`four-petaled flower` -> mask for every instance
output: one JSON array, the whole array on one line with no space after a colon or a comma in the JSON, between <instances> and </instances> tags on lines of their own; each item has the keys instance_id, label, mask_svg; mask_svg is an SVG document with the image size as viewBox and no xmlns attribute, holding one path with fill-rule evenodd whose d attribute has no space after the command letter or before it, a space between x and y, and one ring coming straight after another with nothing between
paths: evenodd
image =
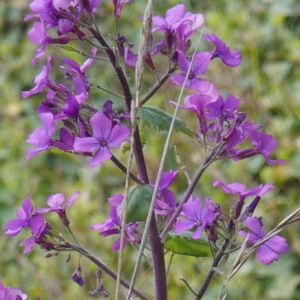
<instances>
[{"instance_id":1,"label":"four-petaled flower","mask_svg":"<svg viewBox=\"0 0 300 300\"><path fill-rule=\"evenodd\" d=\"M76 191L70 198L63 206L63 202L65 202L65 196L61 193L50 195L47 200L47 204L48 204L50 208L40 208L36 209L36 213L42 213L55 212L58 214L62 221L65 226L68 226L70 222L66 214L66 208L73 204L78 197L80 192Z\"/></svg>"},{"instance_id":2,"label":"four-petaled flower","mask_svg":"<svg viewBox=\"0 0 300 300\"><path fill-rule=\"evenodd\" d=\"M102 164L102 162L111 158L112 154L110 151L110 148L115 147L119 147L122 143L128 136L130 132L126 126L121 124L117 124L113 125L113 122L106 116L101 112L96 112L90 120L91 125L93 130L93 137L86 137L82 138L76 137L74 144L74 150L77 152L84 152L91 153L95 152L90 162L90 166L96 166Z\"/></svg>"},{"instance_id":3,"label":"four-petaled flower","mask_svg":"<svg viewBox=\"0 0 300 300\"><path fill-rule=\"evenodd\" d=\"M200 198L192 197L193 199L182 205L182 216L186 219L180 219L182 218L177 219L175 226L175 233L178 234L183 231L193 229L195 230L192 235L192 239L198 239L201 237L203 229L214 221L214 215L213 204L211 199L207 198L204 207L202 207Z\"/></svg>"},{"instance_id":4,"label":"four-petaled flower","mask_svg":"<svg viewBox=\"0 0 300 300\"><path fill-rule=\"evenodd\" d=\"M288 252L288 245L285 239L277 235L275 235L264 243L259 246L257 250L256 255L257 259L264 264L269 264L274 261L278 260L278 254L282 254ZM245 237L249 235L249 238L247 242L247 246L250 247L254 245L257 242L265 237L267 233L262 229L262 223L260 218L252 217L248 217L245 221L246 226L250 229L251 233L244 231L239 231L238 234Z\"/></svg>"},{"instance_id":5,"label":"four-petaled flower","mask_svg":"<svg viewBox=\"0 0 300 300\"><path fill-rule=\"evenodd\" d=\"M182 72L181 74L171 76L170 79L173 83L177 85L182 85L185 81L186 76L187 78L185 88L193 90L198 90L204 93L211 90L212 83L208 81L202 79L197 76L205 74L211 60L212 54L208 52L200 52L195 55L191 69L189 72L189 67L191 62L185 55L183 51L178 51L178 63Z\"/></svg>"}]
</instances>

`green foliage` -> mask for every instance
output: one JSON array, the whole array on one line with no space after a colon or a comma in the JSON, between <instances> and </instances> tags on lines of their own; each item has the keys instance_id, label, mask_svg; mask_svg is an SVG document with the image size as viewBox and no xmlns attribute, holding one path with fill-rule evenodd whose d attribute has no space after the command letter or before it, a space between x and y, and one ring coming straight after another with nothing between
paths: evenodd
<instances>
[{"instance_id":1,"label":"green foliage","mask_svg":"<svg viewBox=\"0 0 300 300\"><path fill-rule=\"evenodd\" d=\"M211 249L207 241L201 238L202 239L194 239L191 237L193 233L185 231L177 235L173 233L170 233L166 236L164 244L165 249L172 252L172 253L177 254L198 257L206 257L211 255Z\"/></svg>"},{"instance_id":2,"label":"green foliage","mask_svg":"<svg viewBox=\"0 0 300 300\"><path fill-rule=\"evenodd\" d=\"M138 112L138 116L142 124L146 125L152 128L160 130L168 131L170 127L172 120L173 116L162 110L156 107L155 107L144 105L143 107L139 108ZM192 131L187 128L182 120L178 118L176 118L174 127L175 131L178 131L183 133L189 136L193 137L193 135Z\"/></svg>"},{"instance_id":3,"label":"green foliage","mask_svg":"<svg viewBox=\"0 0 300 300\"><path fill-rule=\"evenodd\" d=\"M127 216L126 218L127 222L134 222L145 221L147 217L153 192L152 186L148 185L138 185L140 186L135 186L130 189L128 197L128 201Z\"/></svg>"}]
</instances>

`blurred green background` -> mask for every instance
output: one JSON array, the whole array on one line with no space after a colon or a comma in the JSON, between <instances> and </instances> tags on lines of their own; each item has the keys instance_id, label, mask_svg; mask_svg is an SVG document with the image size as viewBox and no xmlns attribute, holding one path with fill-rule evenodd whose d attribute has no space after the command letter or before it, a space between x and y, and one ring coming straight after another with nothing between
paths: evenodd
<instances>
[{"instance_id":1,"label":"blurred green background","mask_svg":"<svg viewBox=\"0 0 300 300\"><path fill-rule=\"evenodd\" d=\"M244 57L241 66L235 69L224 68L219 61L212 62L209 77L223 93L230 93L242 99L242 108L254 122L264 125L265 131L278 139L278 147L275 154L276 158L284 158L288 165L268 166L260 156L236 163L220 162L213 164L199 185L196 192L200 196L209 195L217 203L230 207L230 199L219 190L211 187L213 180L220 179L227 182L240 181L249 187L263 183L272 183L276 187L263 198L255 214L264 217L265 228L269 230L288 214L299 207L300 145L300 5L297 0L233 1L186 0L182 1L192 12L203 12L206 19L206 32L213 32L227 42L229 46L240 51ZM106 203L108 197L117 192L121 192L124 181L123 177L109 161L100 168L91 168L84 159L60 153L42 153L29 161L25 159L28 146L25 141L28 135L40 124L35 109L42 99L41 94L22 101L20 91L32 89L34 78L40 71L43 60L33 68L30 63L36 49L28 40L27 33L32 24L23 22L29 1L13 0L1 0L0 5L0 157L0 224L1 228L9 219L15 218L15 211L26 196L31 193L35 206L45 207L45 201L49 194L62 192L69 197L78 189L82 195L69 210L72 227L82 243L109 265L116 269L117 254L109 251L113 239L99 237L97 233L89 230L90 226L105 219L109 209ZM94 288L94 266L82 258L83 274L88 284L80 288L69 279L79 259L75 254L67 264L64 255L44 259L42 250L36 249L28 255L23 255L19 243L26 238L26 233L12 239L0 234L0 277L5 285L20 287L32 299L39 294L42 299L93 299L86 293ZM290 252L280 257L279 261L269 266L262 265L253 257L229 284L227 290L227 299L299 299L300 287L300 249L299 224L294 224L282 233L290 243ZM169 289L170 299L193 299L180 278L185 278L193 288L197 289L209 262L208 258L175 257L172 263ZM140 23L138 19L142 14L146 1L135 1L124 7L121 32L129 36L135 42ZM191 175L199 162L199 153L189 138L175 134L173 142ZM150 173L154 181L165 133L156 134L143 128L148 138L146 150ZM176 99L179 91L168 83L153 101L172 113L173 108L169 103L169 99ZM99 21L103 22L106 35L113 34L114 27L111 1L103 0ZM151 256L147 253L150 263L142 266L137 288L151 296L152 284L147 276L151 270ZM90 78L93 83L112 84L111 75L107 69L90 69ZM205 299L215 299L228 270L224 265L224 275L218 275ZM125 250L128 260L125 264L123 277L128 279L131 271L130 262L137 255L133 247ZM165 10L179 2L166 0L155 4L155 14L164 15ZM182 174L172 188L180 195L184 194L185 180ZM59 55L71 56L79 62L85 61L78 55L56 48L54 56L59 59ZM94 102L99 108L109 95L95 91ZM114 282L104 275L104 284L113 295ZM153 75L145 76L145 91L154 81ZM52 78L61 78L62 73L54 73ZM156 65L164 65L159 60ZM52 48L47 53L54 53Z\"/></svg>"}]
</instances>

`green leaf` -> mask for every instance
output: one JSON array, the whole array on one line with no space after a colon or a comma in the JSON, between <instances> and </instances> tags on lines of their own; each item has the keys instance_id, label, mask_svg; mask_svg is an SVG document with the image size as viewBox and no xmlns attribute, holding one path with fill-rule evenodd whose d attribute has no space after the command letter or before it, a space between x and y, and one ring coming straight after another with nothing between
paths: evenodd
<instances>
[{"instance_id":1,"label":"green leaf","mask_svg":"<svg viewBox=\"0 0 300 300\"><path fill-rule=\"evenodd\" d=\"M127 222L134 222L145 221L147 217L152 197L153 191L152 187L149 185L143 185L141 186L134 186L129 192L128 204L127 211L127 216L126 218Z\"/></svg>"},{"instance_id":2,"label":"green leaf","mask_svg":"<svg viewBox=\"0 0 300 300\"><path fill-rule=\"evenodd\" d=\"M170 114L158 108L146 105L138 109L138 116L141 122L146 125L150 127L157 128L160 130L168 131L170 127L172 120L173 116ZM194 135L191 130L188 129L180 118L176 118L174 129L187 135L193 137Z\"/></svg>"},{"instance_id":3,"label":"green leaf","mask_svg":"<svg viewBox=\"0 0 300 300\"><path fill-rule=\"evenodd\" d=\"M185 231L178 235L177 235L173 233L169 233L166 237L164 244L165 249L170 251L176 254L191 256L200 257L205 257L210 256L211 252L210 247L207 241L201 238L202 239L193 239L191 238L192 234L191 232Z\"/></svg>"}]
</instances>

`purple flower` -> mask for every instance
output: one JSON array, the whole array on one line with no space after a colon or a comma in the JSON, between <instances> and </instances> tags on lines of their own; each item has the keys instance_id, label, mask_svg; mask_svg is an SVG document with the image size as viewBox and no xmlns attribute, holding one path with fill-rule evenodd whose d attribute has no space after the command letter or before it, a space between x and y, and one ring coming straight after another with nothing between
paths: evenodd
<instances>
[{"instance_id":1,"label":"purple flower","mask_svg":"<svg viewBox=\"0 0 300 300\"><path fill-rule=\"evenodd\" d=\"M57 1L49 0L33 0L29 7L35 14L26 15L25 19L26 21L33 18L38 18L46 24L48 29L49 28L57 27L57 31L58 35L68 34L66 33L72 32L76 34L80 37L84 37L84 33L80 31L76 24L78 20L79 20L85 9L91 12L95 10L99 4L100 0L85 0L80 3L77 1L61 0Z\"/></svg>"},{"instance_id":2,"label":"purple flower","mask_svg":"<svg viewBox=\"0 0 300 300\"><path fill-rule=\"evenodd\" d=\"M28 226L31 231L32 235L32 236L26 239L22 242L21 242L19 246L25 246L23 253L27 254L31 251L36 244L40 245L43 249L49 250L53 249L53 245L52 243L47 241L46 234L50 233L49 232L49 226L46 222L43 216L39 214L33 214L30 219L28 223Z\"/></svg>"},{"instance_id":3,"label":"purple flower","mask_svg":"<svg viewBox=\"0 0 300 300\"><path fill-rule=\"evenodd\" d=\"M114 5L114 14L116 18L120 18L122 9L125 4L130 2L133 0L112 0Z\"/></svg>"},{"instance_id":4,"label":"purple flower","mask_svg":"<svg viewBox=\"0 0 300 300\"><path fill-rule=\"evenodd\" d=\"M67 44L70 40L70 38L66 36L61 37L53 38L47 35L46 26L45 22L42 20L39 22L34 22L32 27L29 31L28 33L28 37L31 42L35 44L41 44L40 48L36 50L36 55L32 60L32 65L35 65L38 59L42 57L48 44Z\"/></svg>"},{"instance_id":5,"label":"purple flower","mask_svg":"<svg viewBox=\"0 0 300 300\"><path fill-rule=\"evenodd\" d=\"M233 148L242 143L250 137L252 133L257 131L262 127L260 126L252 123L251 121L247 120L245 122L246 115L242 113L238 113L235 120L234 121L229 127L223 138L223 139L226 143L226 147L224 147L224 151L229 153L226 154L229 155L233 157L233 159L237 160L240 158L235 157L236 153L235 151L240 151L239 149L235 149ZM247 151L251 151L251 149L247 149Z\"/></svg>"},{"instance_id":6,"label":"purple flower","mask_svg":"<svg viewBox=\"0 0 300 300\"><path fill-rule=\"evenodd\" d=\"M96 13L99 5L100 5L100 4L102 0L83 0L82 2L85 9L89 12Z\"/></svg>"},{"instance_id":7,"label":"purple flower","mask_svg":"<svg viewBox=\"0 0 300 300\"><path fill-rule=\"evenodd\" d=\"M61 117L68 117L73 119L77 121L79 114L80 110L80 106L75 96L74 95L70 95L66 97L66 102L64 106L62 108L62 112Z\"/></svg>"},{"instance_id":8,"label":"purple flower","mask_svg":"<svg viewBox=\"0 0 300 300\"><path fill-rule=\"evenodd\" d=\"M42 113L39 115L40 119L43 126L42 128L36 128L33 133L29 135L28 139L25 141L32 145L38 147L35 149L30 149L28 150L27 159L30 159L39 153L46 150L51 146L53 141L51 137L54 133L55 131L55 127L54 116L50 113Z\"/></svg>"},{"instance_id":9,"label":"purple flower","mask_svg":"<svg viewBox=\"0 0 300 300\"><path fill-rule=\"evenodd\" d=\"M153 23L153 27L152 32L159 31L164 32L167 49L173 49L177 48L177 50L185 51L188 43L186 42L187 38L191 36L194 31L203 25L204 21L203 15L199 13L200 14L185 13L185 7L183 4L179 4L167 10L165 18L158 16L154 16L152 19Z\"/></svg>"},{"instance_id":10,"label":"purple flower","mask_svg":"<svg viewBox=\"0 0 300 300\"><path fill-rule=\"evenodd\" d=\"M153 16L152 20L154 28L153 27L152 32L159 31L157 30L162 31L166 33L170 32L176 28L182 21L185 14L185 8L183 4L177 4L175 7L171 8L166 11L166 17L164 18L160 16Z\"/></svg>"},{"instance_id":11,"label":"purple flower","mask_svg":"<svg viewBox=\"0 0 300 300\"><path fill-rule=\"evenodd\" d=\"M90 227L93 230L100 230L100 236L106 236L113 235L121 233L122 226L122 222L120 217L121 209L121 205L124 198L123 194L116 194L108 199L109 203L111 204L110 217L102 223L98 223ZM125 248L128 242L133 243L139 243L140 239L137 234L138 234L137 228L140 224L137 222L131 222L126 224L125 231L125 237L123 246ZM121 246L121 239L119 238L112 244L112 249L115 251L119 251Z\"/></svg>"},{"instance_id":12,"label":"purple flower","mask_svg":"<svg viewBox=\"0 0 300 300\"><path fill-rule=\"evenodd\" d=\"M230 67L235 67L239 65L240 65L242 56L238 50L234 50L230 51L229 47L219 38L214 34L210 35L206 34L204 37L205 41L211 42L215 44L216 48L212 55L212 59L216 58L217 57L221 58L224 64Z\"/></svg>"},{"instance_id":13,"label":"purple flower","mask_svg":"<svg viewBox=\"0 0 300 300\"><path fill-rule=\"evenodd\" d=\"M213 205L212 201L208 197L204 206L202 208L201 199L194 197L192 197L192 200L187 202L188 203L183 204L182 209L182 216L186 219L177 219L175 226L175 233L178 234L183 231L193 229L195 230L192 235L192 239L198 239L201 237L203 229L214 221L214 210L212 209Z\"/></svg>"},{"instance_id":14,"label":"purple flower","mask_svg":"<svg viewBox=\"0 0 300 300\"><path fill-rule=\"evenodd\" d=\"M180 108L183 108L192 111L196 114L198 123L198 129L199 133L204 134L206 133L208 128L207 124L207 120L205 116L206 107L210 101L212 101L211 97L205 94L198 93L194 93L189 95L184 99L184 105Z\"/></svg>"},{"instance_id":15,"label":"purple flower","mask_svg":"<svg viewBox=\"0 0 300 300\"><path fill-rule=\"evenodd\" d=\"M125 36L118 35L120 36L116 37L116 42L118 47L118 51L120 56L123 57L125 63L131 67L135 67L138 59L138 55L133 53L131 50L134 46L134 43L130 42ZM152 45L153 41L152 37L149 46L148 52L145 58L145 62L149 67L151 70L155 70L155 66L152 60L152 56L156 54L161 51L164 45L164 39L159 39L154 47Z\"/></svg>"},{"instance_id":16,"label":"purple flower","mask_svg":"<svg viewBox=\"0 0 300 300\"><path fill-rule=\"evenodd\" d=\"M256 255L257 259L264 264L269 264L274 261L278 260L278 254L282 254L288 252L288 245L285 239L277 235L274 236L267 241L258 247ZM247 242L247 247L251 247L257 242L265 237L267 233L262 229L262 223L260 218L252 217L248 217L245 221L246 226L250 229L251 233L250 233L249 238ZM242 236L246 237L249 233L244 231L239 231L238 234Z\"/></svg>"},{"instance_id":17,"label":"purple flower","mask_svg":"<svg viewBox=\"0 0 300 300\"><path fill-rule=\"evenodd\" d=\"M202 14L200 13L195 14L188 12L187 12L181 22L179 26L176 26L175 32L177 37L177 50L183 51L185 52L190 46L190 40L187 39L192 35L194 31L201 27L204 23L204 18Z\"/></svg>"},{"instance_id":18,"label":"purple flower","mask_svg":"<svg viewBox=\"0 0 300 300\"><path fill-rule=\"evenodd\" d=\"M278 164L286 164L285 160L281 159L277 160L271 160L269 157L275 149L276 148L278 143L276 139L271 135L269 135L265 133L254 131L251 136L251 141L254 148L253 147L253 152L261 154L265 159L267 163L271 165Z\"/></svg>"},{"instance_id":19,"label":"purple flower","mask_svg":"<svg viewBox=\"0 0 300 300\"><path fill-rule=\"evenodd\" d=\"M80 104L86 100L89 94L90 87L89 84L89 79L86 73L87 68L90 67L94 60L94 58L96 54L97 49L94 47L91 51L91 58L89 58L84 62L82 66L81 66L76 62L73 60L69 58L64 58L63 61L68 67L62 66L61 67L67 74L67 76L71 77L72 75L72 80L76 89L76 93L75 97L79 104Z\"/></svg>"},{"instance_id":20,"label":"purple flower","mask_svg":"<svg viewBox=\"0 0 300 300\"><path fill-rule=\"evenodd\" d=\"M84 285L84 279L82 277L82 270L80 265L78 265L78 266L74 272L71 277L73 281L77 283L80 287Z\"/></svg>"},{"instance_id":21,"label":"purple flower","mask_svg":"<svg viewBox=\"0 0 300 300\"><path fill-rule=\"evenodd\" d=\"M27 299L27 295L25 294L19 289L12 287L5 287L3 284L1 280L0 281L0 299L3 300L23 300Z\"/></svg>"},{"instance_id":22,"label":"purple flower","mask_svg":"<svg viewBox=\"0 0 300 300\"><path fill-rule=\"evenodd\" d=\"M239 196L240 201L244 201L247 197L252 196L261 196L265 194L268 190L274 188L274 186L270 184L262 184L257 187L253 187L248 190L246 186L238 182L233 183L229 184L224 184L223 182L219 181L215 181L213 185L214 187L216 186L220 186L223 190L225 193L229 193L234 194L232 193L237 193Z\"/></svg>"},{"instance_id":23,"label":"purple flower","mask_svg":"<svg viewBox=\"0 0 300 300\"><path fill-rule=\"evenodd\" d=\"M223 99L220 95L219 96L215 101L211 101L211 102L207 104L206 109L205 115L207 119L214 119L218 118L221 122L225 121L232 120L235 118L240 100L231 95L228 95L225 101Z\"/></svg>"},{"instance_id":24,"label":"purple flower","mask_svg":"<svg viewBox=\"0 0 300 300\"><path fill-rule=\"evenodd\" d=\"M265 159L267 163L271 165L280 164L286 164L285 160L281 159L275 160L270 159L269 157L275 149L276 148L278 143L276 139L271 135L269 135L265 133L259 132L256 130L251 130L253 131L249 131L251 139L251 142L253 147L252 148L240 149L232 149L230 152L233 157L234 160L238 160L253 156L257 154L261 154Z\"/></svg>"},{"instance_id":25,"label":"purple flower","mask_svg":"<svg viewBox=\"0 0 300 300\"><path fill-rule=\"evenodd\" d=\"M64 205L65 200L65 196L61 193L50 195L47 200L47 204L48 204L50 208L38 208L35 213L42 213L55 212L58 214L62 221L65 226L68 226L70 222L67 217L66 212L66 208L73 204L79 196L79 192L77 190Z\"/></svg>"},{"instance_id":26,"label":"purple flower","mask_svg":"<svg viewBox=\"0 0 300 300\"><path fill-rule=\"evenodd\" d=\"M26 98L34 94L37 94L41 92L44 88L49 86L50 83L49 74L51 70L51 56L48 56L47 59L47 63L43 68L42 72L36 76L34 81L35 85L35 87L29 91L23 91L20 95L24 98Z\"/></svg>"},{"instance_id":27,"label":"purple flower","mask_svg":"<svg viewBox=\"0 0 300 300\"><path fill-rule=\"evenodd\" d=\"M109 148L113 147L116 148L121 146L122 142L127 138L130 132L128 128L124 125L120 124L115 124L113 127L113 122L108 118L101 112L96 112L90 120L91 125L93 130L93 137L86 137L82 138L76 137L74 144L74 150L77 152L84 152L91 153L95 152L90 162L90 166L96 166L102 164L103 161L110 159L112 155Z\"/></svg>"},{"instance_id":28,"label":"purple flower","mask_svg":"<svg viewBox=\"0 0 300 300\"><path fill-rule=\"evenodd\" d=\"M239 218L246 198L250 196L255 196L255 201L251 203L249 207L248 208L242 216L242 219L246 217L250 214L252 214L259 201L261 196L265 194L270 189L274 188L274 186L270 184L261 184L261 185L257 187L253 187L248 190L247 191L247 187L240 183L236 182L237 183L225 184L220 181L215 181L213 185L214 187L216 186L220 186L223 190L225 193L229 193L232 194L236 193L239 195L239 199L235 207L235 216L232 216L236 219Z\"/></svg>"},{"instance_id":29,"label":"purple flower","mask_svg":"<svg viewBox=\"0 0 300 300\"><path fill-rule=\"evenodd\" d=\"M22 203L22 208L17 209L17 219L9 220L4 227L4 228L8 230L5 232L6 235L11 236L15 236L19 234L22 229L23 228L28 226L30 218L33 212L33 206L30 199L29 195Z\"/></svg>"},{"instance_id":30,"label":"purple flower","mask_svg":"<svg viewBox=\"0 0 300 300\"><path fill-rule=\"evenodd\" d=\"M112 122L113 120L113 124L118 123L120 123L120 118L129 119L130 119L130 114L128 113L117 112L117 111L113 109L113 101L112 101L109 99L105 101L102 106L102 111Z\"/></svg>"},{"instance_id":31,"label":"purple flower","mask_svg":"<svg viewBox=\"0 0 300 300\"><path fill-rule=\"evenodd\" d=\"M154 210L156 214L161 215L171 215L174 213L176 206L175 194L170 190L168 188L172 183L175 179L179 171L172 171L171 169L171 171L163 173L160 181L159 188Z\"/></svg>"},{"instance_id":32,"label":"purple flower","mask_svg":"<svg viewBox=\"0 0 300 300\"><path fill-rule=\"evenodd\" d=\"M185 88L195 90L199 90L204 94L211 89L212 83L198 78L199 75L205 74L211 59L211 54L208 52L200 52L195 55L193 63L186 82ZM185 55L183 51L178 51L178 62L182 73L170 77L170 79L174 84L179 85L183 85L191 62Z\"/></svg>"},{"instance_id":33,"label":"purple flower","mask_svg":"<svg viewBox=\"0 0 300 300\"><path fill-rule=\"evenodd\" d=\"M32 236L23 241L19 246L25 246L24 253L27 253L31 251L35 244L39 244L43 248L50 250L53 249L53 244L47 241L46 235L49 234L49 225L47 225L43 216L33 211L33 206L30 200L30 195L22 203L22 208L17 210L17 215L18 219L9 220L4 227L4 228L8 230L4 233L10 236L14 236L18 235L23 228L28 227L32 234Z\"/></svg>"}]
</instances>

